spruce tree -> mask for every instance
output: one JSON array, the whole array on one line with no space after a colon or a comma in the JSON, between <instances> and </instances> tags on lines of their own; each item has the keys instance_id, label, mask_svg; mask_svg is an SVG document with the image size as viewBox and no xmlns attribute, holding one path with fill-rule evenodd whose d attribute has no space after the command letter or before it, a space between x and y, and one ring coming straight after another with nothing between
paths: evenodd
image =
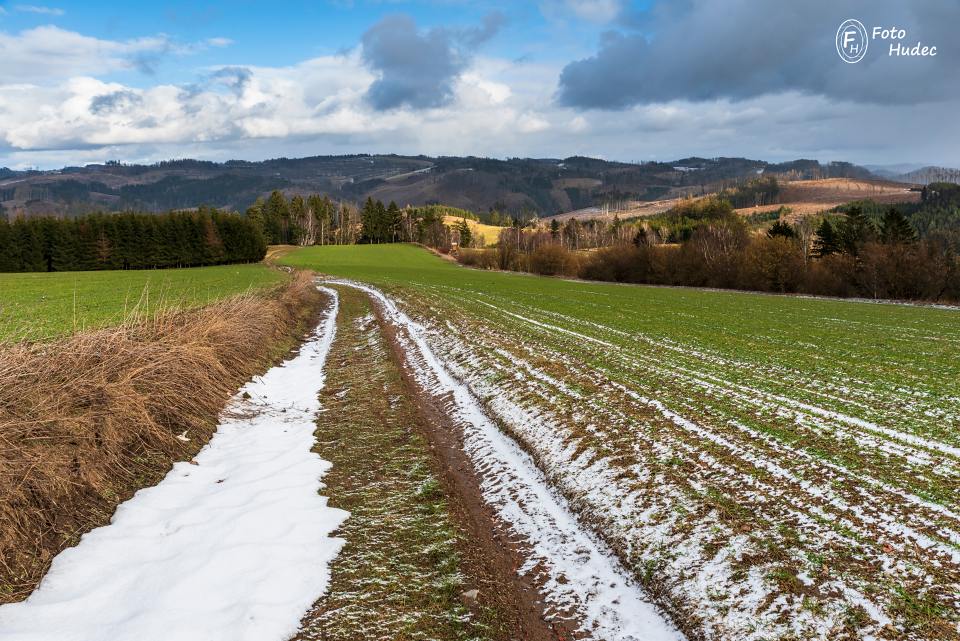
<instances>
[{"instance_id":1,"label":"spruce tree","mask_svg":"<svg viewBox=\"0 0 960 641\"><path fill-rule=\"evenodd\" d=\"M297 194L289 201L290 237L289 241L293 244L299 244L309 223L306 218L313 215L308 209L307 204L301 195Z\"/></svg>"},{"instance_id":2,"label":"spruce tree","mask_svg":"<svg viewBox=\"0 0 960 641\"><path fill-rule=\"evenodd\" d=\"M465 218L461 218L456 224L456 228L459 238L459 247L470 247L472 240L472 232Z\"/></svg>"},{"instance_id":3,"label":"spruce tree","mask_svg":"<svg viewBox=\"0 0 960 641\"><path fill-rule=\"evenodd\" d=\"M361 212L361 236L364 241L369 243L376 242L377 224L376 216L377 214L376 206L372 197L368 197L363 206Z\"/></svg>"},{"instance_id":4,"label":"spruce tree","mask_svg":"<svg viewBox=\"0 0 960 641\"><path fill-rule=\"evenodd\" d=\"M27 220L19 219L14 224L15 240L20 250L20 271L33 272L46 271L47 267L44 260L43 241L36 225Z\"/></svg>"},{"instance_id":5,"label":"spruce tree","mask_svg":"<svg viewBox=\"0 0 960 641\"><path fill-rule=\"evenodd\" d=\"M386 210L386 219L385 240L388 242L396 242L399 234L401 222L401 213L399 208L395 202L391 200Z\"/></svg>"},{"instance_id":6,"label":"spruce tree","mask_svg":"<svg viewBox=\"0 0 960 641\"><path fill-rule=\"evenodd\" d=\"M863 212L860 206L855 205L850 208L837 230L841 248L846 253L853 255L858 255L861 247L866 243L874 239L875 235L875 229L873 225Z\"/></svg>"},{"instance_id":7,"label":"spruce tree","mask_svg":"<svg viewBox=\"0 0 960 641\"><path fill-rule=\"evenodd\" d=\"M770 238L780 237L787 238L795 238L796 234L792 226L788 223L778 219L767 231L767 237Z\"/></svg>"},{"instance_id":8,"label":"spruce tree","mask_svg":"<svg viewBox=\"0 0 960 641\"><path fill-rule=\"evenodd\" d=\"M833 226L828 219L824 218L816 230L813 245L813 255L822 258L822 257L840 252L840 247L836 232Z\"/></svg>"},{"instance_id":9,"label":"spruce tree","mask_svg":"<svg viewBox=\"0 0 960 641\"><path fill-rule=\"evenodd\" d=\"M255 201L246 211L246 217L258 227L261 232L265 237L269 238L269 233L267 229L265 218L265 203L263 197L258 197Z\"/></svg>"},{"instance_id":10,"label":"spruce tree","mask_svg":"<svg viewBox=\"0 0 960 641\"><path fill-rule=\"evenodd\" d=\"M638 228L634 236L633 241L634 246L639 247L648 244L648 237L647 232L645 227L641 225Z\"/></svg>"},{"instance_id":11,"label":"spruce tree","mask_svg":"<svg viewBox=\"0 0 960 641\"><path fill-rule=\"evenodd\" d=\"M377 243L385 242L387 238L388 229L387 211L382 201L378 200L375 202L374 219L374 233Z\"/></svg>"},{"instance_id":12,"label":"spruce tree","mask_svg":"<svg viewBox=\"0 0 960 641\"><path fill-rule=\"evenodd\" d=\"M78 269L77 261L78 245L77 241L78 237L75 230L76 224L71 221L57 221L51 232L50 265L52 271L73 271Z\"/></svg>"},{"instance_id":13,"label":"spruce tree","mask_svg":"<svg viewBox=\"0 0 960 641\"><path fill-rule=\"evenodd\" d=\"M16 244L12 227L5 217L0 217L0 272L15 272L20 271L19 249Z\"/></svg>"},{"instance_id":14,"label":"spruce tree","mask_svg":"<svg viewBox=\"0 0 960 641\"><path fill-rule=\"evenodd\" d=\"M886 244L894 244L911 243L917 241L917 236L915 231L904 215L896 207L891 207L884 215L881 224L880 234L882 242Z\"/></svg>"},{"instance_id":15,"label":"spruce tree","mask_svg":"<svg viewBox=\"0 0 960 641\"><path fill-rule=\"evenodd\" d=\"M282 192L274 190L267 199L264 208L265 230L268 242L272 244L289 244L290 240L289 227L289 209L287 201Z\"/></svg>"}]
</instances>

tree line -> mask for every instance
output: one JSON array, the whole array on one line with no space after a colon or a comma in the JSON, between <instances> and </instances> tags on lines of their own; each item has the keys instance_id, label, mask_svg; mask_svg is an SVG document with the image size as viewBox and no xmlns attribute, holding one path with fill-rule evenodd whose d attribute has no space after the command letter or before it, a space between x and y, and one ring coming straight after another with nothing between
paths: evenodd
<instances>
[{"instance_id":1,"label":"tree line","mask_svg":"<svg viewBox=\"0 0 960 641\"><path fill-rule=\"evenodd\" d=\"M551 224L550 229L505 229L495 250L458 252L459 261L478 267L523 270L541 274L575 276L593 280L738 289L837 296L960 302L960 234L960 189L940 187L924 198L937 208L951 208L953 231L943 229L921 236L902 207L888 207L868 213L857 203L817 217L803 217L790 222L781 217L762 233L752 233L743 217L737 215L728 201L718 198L685 203L658 219L650 220ZM590 229L590 244L599 249L584 253L583 230ZM944 202L943 192L956 193L957 202ZM600 239L605 245L592 244Z\"/></svg>"},{"instance_id":2,"label":"tree line","mask_svg":"<svg viewBox=\"0 0 960 641\"><path fill-rule=\"evenodd\" d=\"M145 269L198 266L261 261L266 254L266 243L259 229L246 218L205 207L195 211L160 214L125 213L117 214L94 214L72 219L44 217L8 221L0 216L0 272L40 272L118 269Z\"/></svg>"},{"instance_id":3,"label":"tree line","mask_svg":"<svg viewBox=\"0 0 960 641\"><path fill-rule=\"evenodd\" d=\"M246 211L246 216L262 233L268 244L322 245L333 244L415 242L446 250L454 243L464 244L460 231L467 226L466 246L477 239L471 238L467 224L451 226L444 224L444 216L459 215L463 218L476 218L471 212L438 205L412 206L399 207L393 200L386 204L370 197L359 207L347 202L334 202L329 197L317 194L305 196L297 194L288 199L282 191L273 191L268 197L257 199Z\"/></svg>"}]
</instances>

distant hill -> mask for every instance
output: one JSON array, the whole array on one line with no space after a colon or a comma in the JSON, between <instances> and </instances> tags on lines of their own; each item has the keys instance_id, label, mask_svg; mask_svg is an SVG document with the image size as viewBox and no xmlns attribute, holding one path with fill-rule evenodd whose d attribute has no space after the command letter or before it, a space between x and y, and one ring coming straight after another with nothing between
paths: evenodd
<instances>
[{"instance_id":1,"label":"distant hill","mask_svg":"<svg viewBox=\"0 0 960 641\"><path fill-rule=\"evenodd\" d=\"M904 173L895 178L900 182L905 182L926 185L935 182L941 182L960 183L960 169L932 166L929 166Z\"/></svg>"},{"instance_id":2,"label":"distant hill","mask_svg":"<svg viewBox=\"0 0 960 641\"><path fill-rule=\"evenodd\" d=\"M582 208L635 201L643 202L709 193L759 175L775 174L789 180L829 178L869 178L873 175L865 168L843 162L824 164L809 159L775 163L739 158L685 158L670 162L630 164L576 156L564 159L495 159L471 157L438 157L358 154L343 156L319 156L296 159L280 158L260 162L230 161L222 163L194 160L173 160L150 165L126 165L114 162L50 171L13 171L0 168L0 204L8 215L75 215L96 210L126 210L161 211L205 205L242 210L258 197L278 188L287 193L324 193L335 199L358 203L370 197L403 205L445 204L478 212L497 210L511 215L536 214L542 217Z\"/></svg>"}]
</instances>

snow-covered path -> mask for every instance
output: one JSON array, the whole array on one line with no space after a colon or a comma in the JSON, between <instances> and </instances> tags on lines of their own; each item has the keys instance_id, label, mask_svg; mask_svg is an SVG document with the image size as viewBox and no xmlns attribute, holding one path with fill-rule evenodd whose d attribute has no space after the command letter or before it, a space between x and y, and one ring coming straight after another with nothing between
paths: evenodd
<instances>
[{"instance_id":1,"label":"snow-covered path","mask_svg":"<svg viewBox=\"0 0 960 641\"><path fill-rule=\"evenodd\" d=\"M582 527L564 500L553 491L534 461L488 417L470 390L450 374L447 366L432 350L426 338L426 330L400 310L388 297L373 287L347 280L329 280L330 284L350 286L366 292L382 310L386 319L398 329L398 339L420 384L438 397L450 398L449 417L463 429L464 447L483 477L482 488L485 499L524 542L527 561L520 572L538 572L550 610L561 616L573 616L593 638L605 641L681 641L685 637L646 597L643 591L622 567L612 552Z\"/></svg>"},{"instance_id":2,"label":"snow-covered path","mask_svg":"<svg viewBox=\"0 0 960 641\"><path fill-rule=\"evenodd\" d=\"M24 602L0 606L0 640L5 641L281 641L295 634L302 616L325 590L329 581L328 563L338 554L343 541L329 536L349 514L327 506L327 499L319 495L320 479L330 465L312 451L319 392L324 383L324 365L334 336L339 297L333 289L321 288L332 299L324 320L296 356L247 384L231 401L212 440L196 455L195 464L178 462L158 486L142 490L118 508L110 524L84 535L78 545L59 554L37 590Z\"/></svg>"}]
</instances>

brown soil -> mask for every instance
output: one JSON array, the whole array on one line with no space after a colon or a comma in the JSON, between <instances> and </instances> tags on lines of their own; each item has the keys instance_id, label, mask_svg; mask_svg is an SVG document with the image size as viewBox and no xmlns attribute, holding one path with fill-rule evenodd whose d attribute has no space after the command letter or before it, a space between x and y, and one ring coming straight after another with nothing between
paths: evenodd
<instances>
[{"instance_id":1,"label":"brown soil","mask_svg":"<svg viewBox=\"0 0 960 641\"><path fill-rule=\"evenodd\" d=\"M545 618L540 586L530 575L522 576L516 571L526 560L520 548L514 541L508 526L500 520L484 499L480 487L480 479L463 447L462 434L446 415L442 402L418 386L392 326L384 321L381 311L374 306L376 316L391 348L393 358L400 368L410 397L415 399L423 420L418 424L435 458L437 472L447 496L456 521L466 533L461 551L468 574L472 576L479 590L480 604L498 610L511 633L506 639L521 641L562 640L584 638L569 621L549 621Z\"/></svg>"},{"instance_id":2,"label":"brown soil","mask_svg":"<svg viewBox=\"0 0 960 641\"><path fill-rule=\"evenodd\" d=\"M821 212L857 200L872 200L879 203L891 204L920 202L920 192L910 191L910 185L886 181L877 181L842 179L825 179L823 180L794 181L783 184L778 204L736 209L737 213L745 215L776 210L784 206L790 209L788 220Z\"/></svg>"}]
</instances>

